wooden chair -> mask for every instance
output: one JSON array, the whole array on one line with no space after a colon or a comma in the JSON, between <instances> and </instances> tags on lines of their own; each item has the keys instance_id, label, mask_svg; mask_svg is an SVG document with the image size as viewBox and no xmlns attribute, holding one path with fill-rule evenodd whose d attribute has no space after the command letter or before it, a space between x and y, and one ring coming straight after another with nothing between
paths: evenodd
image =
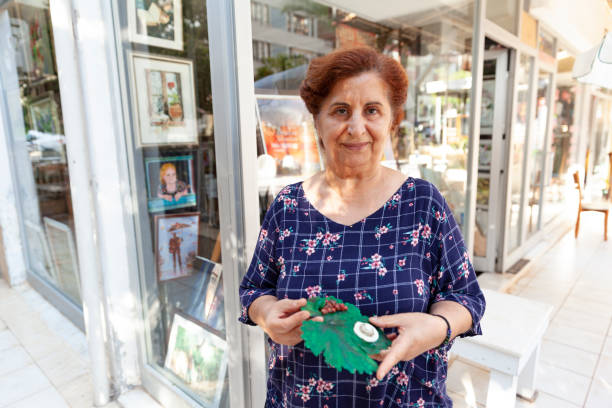
<instances>
[{"instance_id":1,"label":"wooden chair","mask_svg":"<svg viewBox=\"0 0 612 408\"><path fill-rule=\"evenodd\" d=\"M582 203L582 192L578 170L573 175L575 184L577 189L579 193L579 204L578 215L575 228L575 237L578 237L580 222L580 217L582 212L587 211L593 211L600 212L604 213L604 241L607 241L607 229L609 210L609 204L605 202L597 203Z\"/></svg>"}]
</instances>

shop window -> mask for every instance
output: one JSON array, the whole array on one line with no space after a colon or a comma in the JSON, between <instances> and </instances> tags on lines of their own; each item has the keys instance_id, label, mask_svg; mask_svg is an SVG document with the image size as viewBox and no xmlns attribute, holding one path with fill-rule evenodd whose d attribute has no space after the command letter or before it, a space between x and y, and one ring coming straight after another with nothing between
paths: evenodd
<instances>
[{"instance_id":1,"label":"shop window","mask_svg":"<svg viewBox=\"0 0 612 408\"><path fill-rule=\"evenodd\" d=\"M469 129L469 107L472 82L471 71L473 2L468 1L460 7L424 6L411 2L403 2L389 9L357 4L353 4L350 11L333 2L319 2L313 1L298 3L286 0L278 2L280 10L291 6L291 13L287 12L288 27L310 37L299 40L293 37L285 43L290 53L272 55L276 58L256 73L255 84L258 130L259 189L263 216L272 198L286 185L306 178L322 167L311 115L307 111L297 91L304 77L310 56L327 54L335 49L359 45L369 45L395 58L405 67L410 82L404 120L397 135L392 137L384 159L386 164L412 176L431 180L443 193L461 224L464 218L467 177L467 152ZM263 34L254 26L253 38ZM316 21L316 33L312 33L312 23ZM299 59L298 53L307 58Z\"/></svg>"},{"instance_id":2,"label":"shop window","mask_svg":"<svg viewBox=\"0 0 612 408\"><path fill-rule=\"evenodd\" d=\"M57 76L52 25L48 2L3 2L0 6L0 34L8 36L1 39L3 43L13 45L0 51L3 56L0 72L0 92L4 92L8 106L12 136L10 144L14 161L23 228L27 263L29 271L54 286L79 308L82 307L71 192L63 122L63 114Z\"/></svg>"},{"instance_id":3,"label":"shop window","mask_svg":"<svg viewBox=\"0 0 612 408\"><path fill-rule=\"evenodd\" d=\"M518 13L519 10L517 0L487 0L486 5L486 18L499 26L512 33L517 35L517 30L519 14Z\"/></svg>"},{"instance_id":4,"label":"shop window","mask_svg":"<svg viewBox=\"0 0 612 408\"><path fill-rule=\"evenodd\" d=\"M515 116L512 123L513 132L511 142L511 147L509 163L510 200L510 211L508 220L509 224L508 233L510 250L517 248L521 243L521 214L525 214L521 207L523 202L522 188L525 165L526 141L529 123L530 101L530 80L534 59L524 54L521 54L517 68L517 84L515 108Z\"/></svg>"},{"instance_id":5,"label":"shop window","mask_svg":"<svg viewBox=\"0 0 612 408\"><path fill-rule=\"evenodd\" d=\"M119 60L125 98L124 103L125 125L132 179L132 192L135 211L143 312L146 362L170 383L174 384L203 406L228 406L228 360L230 353L226 340L222 260L211 81L206 2L197 0L146 0L135 2L114 1L114 6L118 12L117 33L122 39ZM265 23L266 6L253 2L253 19ZM269 52L267 44L254 41L255 55L263 59Z\"/></svg>"},{"instance_id":6,"label":"shop window","mask_svg":"<svg viewBox=\"0 0 612 408\"><path fill-rule=\"evenodd\" d=\"M270 57L270 44L262 41L253 41L253 57L255 61L264 61L265 59Z\"/></svg>"},{"instance_id":7,"label":"shop window","mask_svg":"<svg viewBox=\"0 0 612 408\"><path fill-rule=\"evenodd\" d=\"M251 1L251 16L252 20L264 25L269 24L269 10L267 5L257 2Z\"/></svg>"},{"instance_id":8,"label":"shop window","mask_svg":"<svg viewBox=\"0 0 612 408\"><path fill-rule=\"evenodd\" d=\"M544 174L544 190L542 214L542 226L547 223L563 211L567 197L574 187L572 175L568 174L570 167L574 163L572 159L576 148L575 143L574 112L576 93L575 85L558 85L555 92L552 122L552 137L548 149L548 164ZM599 124L591 122L595 127Z\"/></svg>"},{"instance_id":9,"label":"shop window","mask_svg":"<svg viewBox=\"0 0 612 408\"><path fill-rule=\"evenodd\" d=\"M550 100L549 96L551 81L551 74L546 72L540 71L538 78L538 86L536 104L536 110L535 123L533 127L533 133L530 137L529 150L529 158L531 169L528 180L529 191L528 192L528 210L527 238L539 230L539 215L542 207L541 198L542 194L545 160L544 152L546 139L548 118L550 109Z\"/></svg>"}]
</instances>

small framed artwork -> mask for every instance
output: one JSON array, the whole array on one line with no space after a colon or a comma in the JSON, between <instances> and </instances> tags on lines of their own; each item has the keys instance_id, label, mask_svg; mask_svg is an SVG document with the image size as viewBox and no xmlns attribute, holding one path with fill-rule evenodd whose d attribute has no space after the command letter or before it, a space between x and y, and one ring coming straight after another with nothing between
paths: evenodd
<instances>
[{"instance_id":1,"label":"small framed artwork","mask_svg":"<svg viewBox=\"0 0 612 408\"><path fill-rule=\"evenodd\" d=\"M196 205L197 198L195 193L196 189L193 170L193 155L185 155L183 156L151 157L145 159L145 167L148 201L148 208L149 212L157 212L179 208L191 207Z\"/></svg>"},{"instance_id":2,"label":"small framed artwork","mask_svg":"<svg viewBox=\"0 0 612 408\"><path fill-rule=\"evenodd\" d=\"M57 105L54 99L52 91L46 96L30 103L29 108L29 113L32 126L33 129L40 132L52 134L61 134L59 115Z\"/></svg>"},{"instance_id":3,"label":"small framed artwork","mask_svg":"<svg viewBox=\"0 0 612 408\"><path fill-rule=\"evenodd\" d=\"M53 262L56 273L57 283L70 298L78 304L81 304L80 279L76 247L73 238L72 232L69 226L56 220L44 216L43 219Z\"/></svg>"},{"instance_id":4,"label":"small framed artwork","mask_svg":"<svg viewBox=\"0 0 612 408\"><path fill-rule=\"evenodd\" d=\"M492 143L491 139L481 139L479 142L479 154L478 158L479 166L479 170L490 170L492 159Z\"/></svg>"},{"instance_id":5,"label":"small framed artwork","mask_svg":"<svg viewBox=\"0 0 612 408\"><path fill-rule=\"evenodd\" d=\"M128 22L128 28L130 41L147 45L183 51L182 0L127 0Z\"/></svg>"},{"instance_id":6,"label":"small framed artwork","mask_svg":"<svg viewBox=\"0 0 612 408\"><path fill-rule=\"evenodd\" d=\"M174 144L197 144L197 126L193 68L192 62L186 59L165 57L149 54L131 53L131 81L136 114L137 140L141 147Z\"/></svg>"},{"instance_id":7,"label":"small framed artwork","mask_svg":"<svg viewBox=\"0 0 612 408\"><path fill-rule=\"evenodd\" d=\"M227 346L226 342L191 319L180 313L175 313L172 321L164 367L185 382L202 399L206 406L217 408L222 394L227 366Z\"/></svg>"},{"instance_id":8,"label":"small framed artwork","mask_svg":"<svg viewBox=\"0 0 612 408\"><path fill-rule=\"evenodd\" d=\"M155 217L156 234L155 235L155 250L158 282L161 282L184 277L191 275L194 269L194 261L196 257L198 248L199 222L200 212L193 212L187 213L167 215L160 215Z\"/></svg>"}]
</instances>

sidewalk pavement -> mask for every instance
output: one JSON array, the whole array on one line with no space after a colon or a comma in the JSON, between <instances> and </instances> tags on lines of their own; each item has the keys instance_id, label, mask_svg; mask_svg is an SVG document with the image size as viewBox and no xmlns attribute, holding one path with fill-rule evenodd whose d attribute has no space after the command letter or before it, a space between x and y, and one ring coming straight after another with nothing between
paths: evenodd
<instances>
[{"instance_id":1,"label":"sidewalk pavement","mask_svg":"<svg viewBox=\"0 0 612 408\"><path fill-rule=\"evenodd\" d=\"M534 404L517 398L516 408L536 407L541 408L612 408L612 236L607 242L603 242L603 214L582 213L579 239L574 238L573 222L571 230L551 248L533 257L525 273L520 274L518 282L508 285L504 281L515 280L512 276L492 275L479 277L482 286L498 289L505 287L508 293L553 305L554 309L550 325L545 335L541 350L536 382L539 394ZM488 371L475 365L457 359L450 365L447 386L456 408L475 407L484 407L488 382Z\"/></svg>"},{"instance_id":2,"label":"sidewalk pavement","mask_svg":"<svg viewBox=\"0 0 612 408\"><path fill-rule=\"evenodd\" d=\"M612 240L603 242L603 224L600 214L582 214L580 237L575 241L572 230L550 248L543 244L531 254L531 263L518 275L487 274L479 277L482 286L549 303L556 308L542 346L537 383L539 395L534 404L518 399L516 408L610 408L612 403ZM92 408L92 388L85 335L27 284L11 289L0 278L0 408ZM457 359L452 362L449 371L448 390L457 408L484 407L489 373L484 369ZM106 406L108 408L161 408L151 397L139 388L121 396L119 400Z\"/></svg>"}]
</instances>

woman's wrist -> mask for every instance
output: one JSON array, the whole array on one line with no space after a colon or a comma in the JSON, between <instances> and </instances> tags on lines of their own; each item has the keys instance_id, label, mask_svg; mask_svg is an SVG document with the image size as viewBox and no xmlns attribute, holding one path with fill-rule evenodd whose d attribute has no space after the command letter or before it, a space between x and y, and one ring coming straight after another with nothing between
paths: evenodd
<instances>
[{"instance_id":1,"label":"woman's wrist","mask_svg":"<svg viewBox=\"0 0 612 408\"><path fill-rule=\"evenodd\" d=\"M432 332L430 347L429 349L437 348L443 344L447 338L449 325L448 327L445 321L440 314L432 313L427 314L429 315L432 326L431 332Z\"/></svg>"},{"instance_id":2,"label":"woman's wrist","mask_svg":"<svg viewBox=\"0 0 612 408\"><path fill-rule=\"evenodd\" d=\"M266 313L270 308L270 306L278 300L275 296L269 295L263 295L254 300L249 307L247 311L248 317L265 331L265 319Z\"/></svg>"}]
</instances>

